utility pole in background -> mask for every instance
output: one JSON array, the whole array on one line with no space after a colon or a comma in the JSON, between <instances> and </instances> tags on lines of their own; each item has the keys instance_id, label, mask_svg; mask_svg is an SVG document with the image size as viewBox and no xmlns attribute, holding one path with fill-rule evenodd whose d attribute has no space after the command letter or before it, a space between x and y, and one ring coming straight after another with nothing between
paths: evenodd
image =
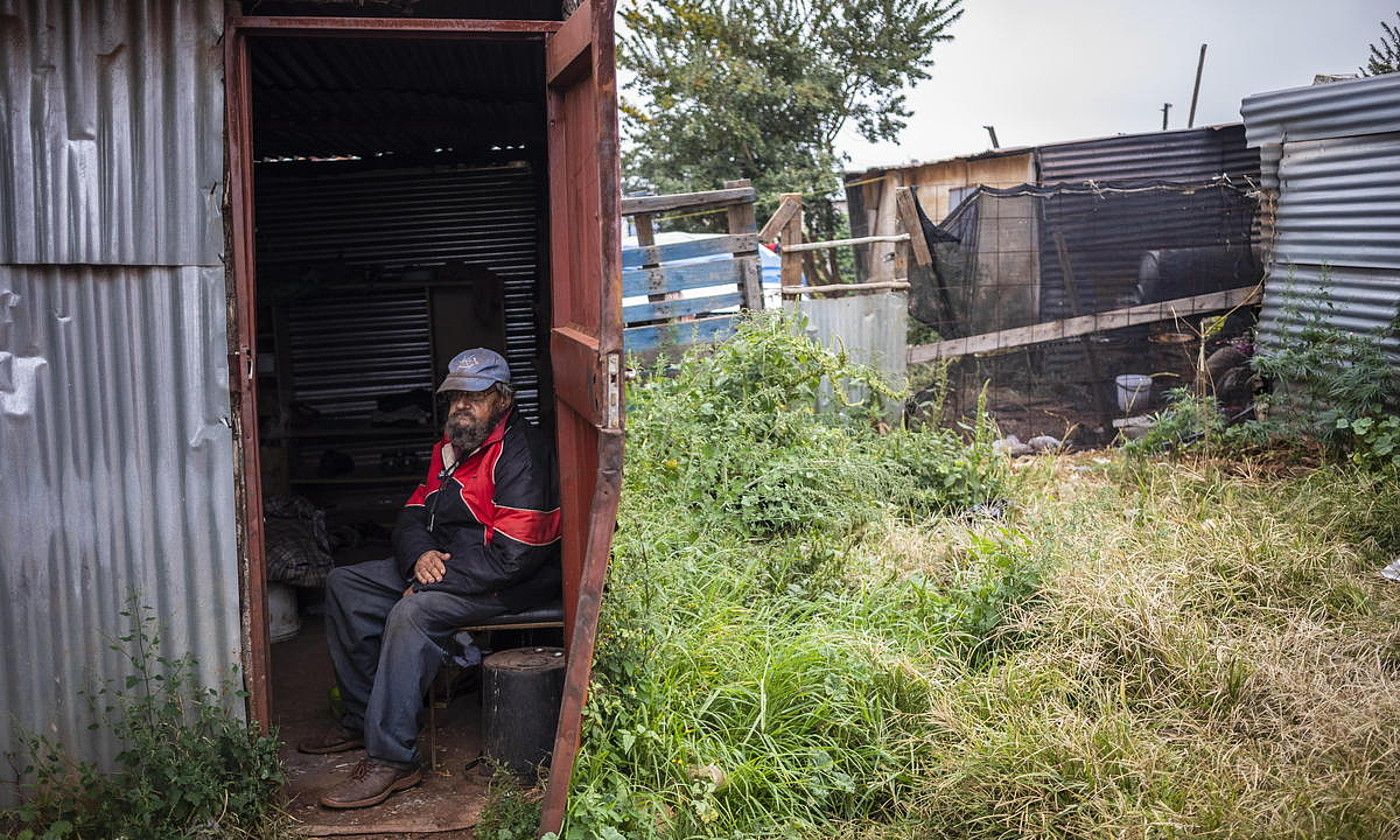
<instances>
[{"instance_id":1,"label":"utility pole in background","mask_svg":"<svg viewBox=\"0 0 1400 840\"><path fill-rule=\"evenodd\" d=\"M993 149L1000 149L999 144L995 129L995 127L991 125L984 125L984 129L989 133L992 146Z\"/></svg>"},{"instance_id":2,"label":"utility pole in background","mask_svg":"<svg viewBox=\"0 0 1400 840\"><path fill-rule=\"evenodd\" d=\"M1207 47L1207 43L1202 43L1200 51L1188 118L1188 128L1194 127L1194 121L1196 113L1204 63L1206 55Z\"/></svg>"},{"instance_id":3,"label":"utility pole in background","mask_svg":"<svg viewBox=\"0 0 1400 840\"><path fill-rule=\"evenodd\" d=\"M1172 106L1171 102L1166 102L1161 109L1162 113L1162 130L1167 130L1168 126L1168 114L1169 110Z\"/></svg>"}]
</instances>

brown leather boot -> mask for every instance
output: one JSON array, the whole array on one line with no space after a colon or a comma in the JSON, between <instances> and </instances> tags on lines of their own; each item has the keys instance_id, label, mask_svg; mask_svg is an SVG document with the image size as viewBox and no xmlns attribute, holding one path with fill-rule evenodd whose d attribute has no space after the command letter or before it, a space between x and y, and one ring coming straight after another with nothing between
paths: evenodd
<instances>
[{"instance_id":1,"label":"brown leather boot","mask_svg":"<svg viewBox=\"0 0 1400 840\"><path fill-rule=\"evenodd\" d=\"M369 807L383 802L393 793L413 787L422 781L421 768L403 770L365 758L352 769L350 778L334 787L321 796L319 802L324 808L347 809Z\"/></svg>"},{"instance_id":2,"label":"brown leather boot","mask_svg":"<svg viewBox=\"0 0 1400 840\"><path fill-rule=\"evenodd\" d=\"M296 747L299 752L307 754L329 754L343 752L363 748L363 736L336 723L298 742Z\"/></svg>"}]
</instances>

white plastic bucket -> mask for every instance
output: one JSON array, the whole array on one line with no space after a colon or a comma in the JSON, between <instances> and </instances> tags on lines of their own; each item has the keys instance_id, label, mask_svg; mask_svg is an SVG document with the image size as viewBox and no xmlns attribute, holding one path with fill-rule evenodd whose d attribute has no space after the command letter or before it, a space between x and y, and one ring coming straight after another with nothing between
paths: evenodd
<instances>
[{"instance_id":1,"label":"white plastic bucket","mask_svg":"<svg viewBox=\"0 0 1400 840\"><path fill-rule=\"evenodd\" d=\"M1120 408L1125 414L1132 415L1146 409L1151 403L1152 378L1146 375L1132 374L1126 374L1115 377L1115 382L1117 386L1117 400Z\"/></svg>"},{"instance_id":2,"label":"white plastic bucket","mask_svg":"<svg viewBox=\"0 0 1400 840\"><path fill-rule=\"evenodd\" d=\"M285 583L269 581L267 585L266 604L268 615L270 641L274 643L296 637L301 627L297 603L297 594L294 587Z\"/></svg>"}]
</instances>

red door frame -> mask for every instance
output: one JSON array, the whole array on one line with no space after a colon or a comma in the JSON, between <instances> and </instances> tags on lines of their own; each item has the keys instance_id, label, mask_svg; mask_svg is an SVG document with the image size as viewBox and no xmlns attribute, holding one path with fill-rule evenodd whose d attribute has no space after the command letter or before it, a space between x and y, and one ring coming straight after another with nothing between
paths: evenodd
<instances>
[{"instance_id":1,"label":"red door frame","mask_svg":"<svg viewBox=\"0 0 1400 840\"><path fill-rule=\"evenodd\" d=\"M584 253L571 256L588 264L584 275L597 294L598 317L575 321L563 317L556 299L551 342L557 405L586 420L595 450L588 455L597 472L584 497L567 506L577 513L586 511L585 546L566 546L566 567L577 568L577 583L566 588L568 664L549 783L543 803L540 832L558 831L563 820L572 768L581 738L581 715L590 677L598 619L620 493L623 444L622 422L619 132L617 125L613 19L616 0L587 0L567 23L555 21L411 19L229 16L224 34L231 268L234 294L229 311L236 324L230 334L230 390L235 399L236 481L241 510L240 544L243 637L249 719L265 728L270 724L269 653L256 396L256 303L252 165L251 84L247 38L251 36L483 39L545 42L550 146L561 145L561 91L586 83L596 134L590 159L597 179L573 223L598 224L597 265ZM551 154L551 204L558 198L558 155ZM552 297L561 292L551 277Z\"/></svg>"},{"instance_id":2,"label":"red door frame","mask_svg":"<svg viewBox=\"0 0 1400 840\"><path fill-rule=\"evenodd\" d=\"M239 535L244 663L249 719L265 728L270 724L270 655L267 622L263 519L256 398L256 291L253 210L251 90L248 37L341 37L542 41L563 26L560 21L410 19L311 17L270 17L231 15L226 20L224 38L229 227L234 296L228 309L236 325L230 332L230 390L235 402L234 414L237 451L235 481L241 516Z\"/></svg>"}]
</instances>

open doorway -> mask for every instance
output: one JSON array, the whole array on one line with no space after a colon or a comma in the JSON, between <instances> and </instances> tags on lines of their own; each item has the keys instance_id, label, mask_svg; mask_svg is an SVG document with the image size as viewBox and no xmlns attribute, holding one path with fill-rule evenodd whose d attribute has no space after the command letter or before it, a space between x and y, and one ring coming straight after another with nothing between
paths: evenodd
<instances>
[{"instance_id":1,"label":"open doorway","mask_svg":"<svg viewBox=\"0 0 1400 840\"><path fill-rule=\"evenodd\" d=\"M320 610L321 586L330 567L390 556L389 536L396 513L425 473L432 444L441 436L443 407L433 396L452 356L466 347L489 346L508 358L521 414L554 437L554 398L550 379L545 70L544 41L306 36L251 37L248 43L254 219L257 422L266 565L271 720L287 744L330 718L335 702ZM337 780L351 762L343 755L307 757L285 749L294 817L369 831L433 831L470 824L484 794L483 780L465 769L479 751L479 702L469 682L454 684L440 679L433 737L420 740L420 751L441 769L389 809L336 813L319 810L312 794ZM561 643L559 630L487 640L493 647Z\"/></svg>"}]
</instances>

